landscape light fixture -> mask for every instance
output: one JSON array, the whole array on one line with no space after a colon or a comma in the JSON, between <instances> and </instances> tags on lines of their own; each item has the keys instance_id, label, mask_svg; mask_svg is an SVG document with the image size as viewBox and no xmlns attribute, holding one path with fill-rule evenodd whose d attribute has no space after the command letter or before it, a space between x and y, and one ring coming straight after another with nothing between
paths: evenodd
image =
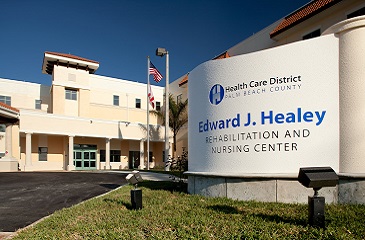
<instances>
[{"instance_id":1,"label":"landscape light fixture","mask_svg":"<svg viewBox=\"0 0 365 240\"><path fill-rule=\"evenodd\" d=\"M323 187L332 187L338 185L339 178L335 171L330 167L308 167L306 168L300 168L298 176L298 181L304 186L308 188L313 188L314 192L314 197L308 196L308 220L310 225L317 227L325 228L325 198L318 196L318 191Z\"/></svg>"},{"instance_id":2,"label":"landscape light fixture","mask_svg":"<svg viewBox=\"0 0 365 240\"><path fill-rule=\"evenodd\" d=\"M169 55L168 51L164 48L157 48L156 51L156 55L161 57L166 56L166 77L165 96L165 145L164 149L165 153L164 159L165 165L165 171L167 171L166 164L168 162L169 150L170 146L169 141Z\"/></svg>"},{"instance_id":3,"label":"landscape light fixture","mask_svg":"<svg viewBox=\"0 0 365 240\"><path fill-rule=\"evenodd\" d=\"M137 186L139 182L143 182L143 180L141 176L139 171L132 171L132 173L128 174L126 178L127 182L133 185L134 185L135 188L131 190L131 200L132 208L135 209L142 209L142 191L141 189L137 189Z\"/></svg>"}]
</instances>

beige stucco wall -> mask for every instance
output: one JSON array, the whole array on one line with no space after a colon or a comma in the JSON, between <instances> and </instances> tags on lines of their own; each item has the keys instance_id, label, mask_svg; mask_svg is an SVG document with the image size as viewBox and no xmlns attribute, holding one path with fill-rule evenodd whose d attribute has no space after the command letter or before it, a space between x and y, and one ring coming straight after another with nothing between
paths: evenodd
<instances>
[{"instance_id":1,"label":"beige stucco wall","mask_svg":"<svg viewBox=\"0 0 365 240\"><path fill-rule=\"evenodd\" d=\"M41 85L39 84L27 82L0 78L0 95L5 96L11 96L11 105L17 108L30 109L35 109L35 100L42 100L42 111L47 112L50 102L50 86ZM39 111L41 110L36 110Z\"/></svg>"},{"instance_id":2,"label":"beige stucco wall","mask_svg":"<svg viewBox=\"0 0 365 240\"><path fill-rule=\"evenodd\" d=\"M31 170L65 170L64 166L65 154L66 151L64 141L64 137L62 136L42 135L32 134L31 138L32 142L31 155L32 163ZM26 151L26 141L25 136L21 136L19 141L21 146L20 167L22 171L25 167ZM39 161L39 157L38 150L39 147L48 147L47 161Z\"/></svg>"},{"instance_id":3,"label":"beige stucco wall","mask_svg":"<svg viewBox=\"0 0 365 240\"><path fill-rule=\"evenodd\" d=\"M110 121L86 118L49 114L41 114L31 111L21 110L21 122L20 126L21 132L28 132L48 134L57 135L74 136L97 137L123 139L139 139L146 138L146 126L138 123L129 123L118 121ZM164 137L164 126L153 125L151 126L150 135L152 141L162 141Z\"/></svg>"},{"instance_id":4,"label":"beige stucco wall","mask_svg":"<svg viewBox=\"0 0 365 240\"><path fill-rule=\"evenodd\" d=\"M57 114L64 114L65 110L65 89L63 86L53 85L52 88L52 113Z\"/></svg>"},{"instance_id":5,"label":"beige stucco wall","mask_svg":"<svg viewBox=\"0 0 365 240\"><path fill-rule=\"evenodd\" d=\"M19 125L13 125L12 130L12 154L14 158L18 159L20 158L20 154L19 139Z\"/></svg>"},{"instance_id":6,"label":"beige stucco wall","mask_svg":"<svg viewBox=\"0 0 365 240\"><path fill-rule=\"evenodd\" d=\"M188 124L185 125L185 126L181 128L176 137L176 152L175 156L177 157L182 155L183 151L183 150L188 152L188 130L187 126ZM185 77L185 75L170 84L170 93L172 94L176 102L176 97L180 95L181 95L182 99L182 101L184 101L189 98L188 97L188 83L185 84L181 86L179 86L180 81Z\"/></svg>"},{"instance_id":7,"label":"beige stucco wall","mask_svg":"<svg viewBox=\"0 0 365 240\"><path fill-rule=\"evenodd\" d=\"M5 153L5 132L0 132L0 153L6 154Z\"/></svg>"}]
</instances>

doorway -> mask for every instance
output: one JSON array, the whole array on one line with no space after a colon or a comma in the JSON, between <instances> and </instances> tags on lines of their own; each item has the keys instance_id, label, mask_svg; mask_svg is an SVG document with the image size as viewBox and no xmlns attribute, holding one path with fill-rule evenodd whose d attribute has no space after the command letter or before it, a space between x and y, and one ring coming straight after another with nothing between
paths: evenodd
<instances>
[{"instance_id":1,"label":"doorway","mask_svg":"<svg viewBox=\"0 0 365 240\"><path fill-rule=\"evenodd\" d=\"M97 149L96 145L76 144L74 146L74 162L75 170L96 170L96 155Z\"/></svg>"}]
</instances>

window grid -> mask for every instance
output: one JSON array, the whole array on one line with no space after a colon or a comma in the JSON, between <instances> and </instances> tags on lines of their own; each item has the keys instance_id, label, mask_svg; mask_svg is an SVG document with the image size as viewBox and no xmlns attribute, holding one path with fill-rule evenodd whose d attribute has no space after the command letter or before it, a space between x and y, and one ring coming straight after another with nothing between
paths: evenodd
<instances>
[{"instance_id":1,"label":"window grid","mask_svg":"<svg viewBox=\"0 0 365 240\"><path fill-rule=\"evenodd\" d=\"M0 96L0 102L4 103L10 106L11 106L11 97L9 96Z\"/></svg>"},{"instance_id":2,"label":"window grid","mask_svg":"<svg viewBox=\"0 0 365 240\"><path fill-rule=\"evenodd\" d=\"M113 95L113 105L115 106L119 106L119 96L115 95Z\"/></svg>"},{"instance_id":3,"label":"window grid","mask_svg":"<svg viewBox=\"0 0 365 240\"><path fill-rule=\"evenodd\" d=\"M136 100L135 107L140 109L141 107L141 99L136 98Z\"/></svg>"},{"instance_id":4,"label":"window grid","mask_svg":"<svg viewBox=\"0 0 365 240\"><path fill-rule=\"evenodd\" d=\"M35 100L35 109L41 109L41 107L42 101L40 100Z\"/></svg>"},{"instance_id":5,"label":"window grid","mask_svg":"<svg viewBox=\"0 0 365 240\"><path fill-rule=\"evenodd\" d=\"M110 150L110 162L120 162L121 152L120 150ZM100 162L106 162L106 150L100 150Z\"/></svg>"},{"instance_id":6,"label":"window grid","mask_svg":"<svg viewBox=\"0 0 365 240\"><path fill-rule=\"evenodd\" d=\"M38 149L39 157L39 161L47 161L48 147L39 147Z\"/></svg>"},{"instance_id":7,"label":"window grid","mask_svg":"<svg viewBox=\"0 0 365 240\"><path fill-rule=\"evenodd\" d=\"M177 96L177 104L180 104L182 101L182 94L181 94Z\"/></svg>"},{"instance_id":8,"label":"window grid","mask_svg":"<svg viewBox=\"0 0 365 240\"><path fill-rule=\"evenodd\" d=\"M71 100L77 100L77 91L72 89L65 89L65 95L66 99Z\"/></svg>"}]
</instances>

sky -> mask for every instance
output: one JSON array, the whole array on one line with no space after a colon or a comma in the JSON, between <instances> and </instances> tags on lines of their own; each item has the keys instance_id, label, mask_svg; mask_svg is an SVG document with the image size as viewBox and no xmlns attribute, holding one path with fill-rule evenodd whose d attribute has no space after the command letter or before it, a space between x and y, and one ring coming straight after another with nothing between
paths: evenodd
<instances>
[{"instance_id":1,"label":"sky","mask_svg":"<svg viewBox=\"0 0 365 240\"><path fill-rule=\"evenodd\" d=\"M98 0L0 0L0 78L24 81L51 85L51 75L42 74L42 63L45 51L71 54L100 62L99 69L94 74L143 83L147 83L147 55L161 73L165 76L165 57L155 56L155 50L159 47L167 48L169 55L169 81L172 82L204 62L209 60L274 22L282 18L309 2L309 0L260 0L256 1L230 0ZM151 84L165 86L165 78L158 84L153 82L151 76Z\"/></svg>"}]
</instances>

